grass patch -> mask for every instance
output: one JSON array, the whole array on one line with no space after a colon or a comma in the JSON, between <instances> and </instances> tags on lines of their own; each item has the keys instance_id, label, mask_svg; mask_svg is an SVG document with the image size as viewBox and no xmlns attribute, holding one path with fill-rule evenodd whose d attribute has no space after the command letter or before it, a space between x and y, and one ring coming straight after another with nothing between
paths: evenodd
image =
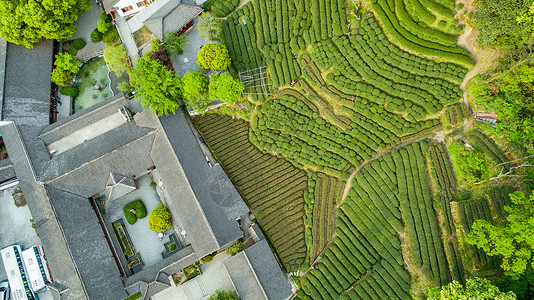
<instances>
[{"instance_id":1,"label":"grass patch","mask_svg":"<svg viewBox=\"0 0 534 300\"><path fill-rule=\"evenodd\" d=\"M136 300L141 298L142 296L141 292L138 292L128 297L123 299L124 300Z\"/></svg>"},{"instance_id":2,"label":"grass patch","mask_svg":"<svg viewBox=\"0 0 534 300\"><path fill-rule=\"evenodd\" d=\"M145 26L142 26L140 29L133 33L134 39L136 44L138 48L150 41L152 38L152 34L150 30Z\"/></svg>"},{"instance_id":3,"label":"grass patch","mask_svg":"<svg viewBox=\"0 0 534 300\"><path fill-rule=\"evenodd\" d=\"M187 280L189 280L199 275L200 274L198 269L197 266L193 265L191 265L182 270L183 271L185 276Z\"/></svg>"}]
</instances>

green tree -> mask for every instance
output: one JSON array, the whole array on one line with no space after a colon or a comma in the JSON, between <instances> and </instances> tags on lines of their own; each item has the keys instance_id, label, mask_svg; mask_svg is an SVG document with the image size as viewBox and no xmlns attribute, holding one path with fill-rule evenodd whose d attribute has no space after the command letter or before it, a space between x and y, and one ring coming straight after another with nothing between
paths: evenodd
<instances>
[{"instance_id":1,"label":"green tree","mask_svg":"<svg viewBox=\"0 0 534 300\"><path fill-rule=\"evenodd\" d=\"M478 5L474 14L474 24L480 33L478 37L479 42L486 46L500 45L506 47L514 47L523 44L529 40L532 32L532 25L527 22L522 22L533 1L531 0L509 0L505 1L499 0L483 0Z\"/></svg>"},{"instance_id":2,"label":"green tree","mask_svg":"<svg viewBox=\"0 0 534 300\"><path fill-rule=\"evenodd\" d=\"M477 181L489 179L490 175L485 154L481 151L475 150L471 151L459 141L453 140L448 146L449 152L453 158L453 162L459 178L462 184L471 184Z\"/></svg>"},{"instance_id":3,"label":"green tree","mask_svg":"<svg viewBox=\"0 0 534 300\"><path fill-rule=\"evenodd\" d=\"M130 77L130 84L137 89L136 97L141 98L143 107L150 109L159 116L166 115L170 112L174 113L179 106L178 100L182 94L182 86L181 81L174 71L170 70L153 59L148 55L145 55L138 60L137 64L133 69L129 69L128 73Z\"/></svg>"},{"instance_id":4,"label":"green tree","mask_svg":"<svg viewBox=\"0 0 534 300\"><path fill-rule=\"evenodd\" d=\"M149 224L149 229L156 232L162 232L171 227L171 214L169 210L162 204L158 206L150 213L148 222Z\"/></svg>"},{"instance_id":5,"label":"green tree","mask_svg":"<svg viewBox=\"0 0 534 300\"><path fill-rule=\"evenodd\" d=\"M111 24L106 22L102 20L101 20L97 22L97 28L100 33L104 34L110 29L112 25Z\"/></svg>"},{"instance_id":6,"label":"green tree","mask_svg":"<svg viewBox=\"0 0 534 300\"><path fill-rule=\"evenodd\" d=\"M223 70L227 69L230 65L231 61L228 51L225 45L220 43L211 43L203 46L199 52L197 58L197 63L200 68L207 70L209 69L214 70Z\"/></svg>"},{"instance_id":7,"label":"green tree","mask_svg":"<svg viewBox=\"0 0 534 300\"><path fill-rule=\"evenodd\" d=\"M210 300L240 300L241 298L235 295L232 291L228 290L216 290L215 293L215 295L209 295L211 296L207 299Z\"/></svg>"},{"instance_id":8,"label":"green tree","mask_svg":"<svg viewBox=\"0 0 534 300\"><path fill-rule=\"evenodd\" d=\"M532 234L534 231L534 192L528 198L522 191L517 191L509 195L512 201L512 206L505 206L505 210L510 213L506 218L506 222L499 225L494 225L485 220L476 220L466 240L467 242L484 250L487 255L492 256L498 255L502 257L502 262L501 266L507 275L517 280L520 275L524 274L530 263L534 268L534 262L532 258L532 253L534 250L534 239Z\"/></svg>"},{"instance_id":9,"label":"green tree","mask_svg":"<svg viewBox=\"0 0 534 300\"><path fill-rule=\"evenodd\" d=\"M78 72L80 63L75 56L67 52L64 52L56 54L54 63L55 67L52 72L51 77L51 81L58 85L63 86L73 79L74 75Z\"/></svg>"},{"instance_id":10,"label":"green tree","mask_svg":"<svg viewBox=\"0 0 534 300\"><path fill-rule=\"evenodd\" d=\"M174 33L169 33L164 36L163 48L170 54L176 52L180 54L184 53L183 52L183 49L187 43L188 39L185 35L178 35Z\"/></svg>"},{"instance_id":11,"label":"green tree","mask_svg":"<svg viewBox=\"0 0 534 300\"><path fill-rule=\"evenodd\" d=\"M23 45L28 48L33 48L35 44L44 38L49 39L54 39L58 41L71 37L76 30L74 23L80 14L82 14L87 10L91 9L91 4L89 0L64 0L60 1L42 0L2 0L0 3L0 37L10 42Z\"/></svg>"},{"instance_id":12,"label":"green tree","mask_svg":"<svg viewBox=\"0 0 534 300\"><path fill-rule=\"evenodd\" d=\"M214 74L210 75L209 92L209 96L211 100L218 100L226 103L230 105L234 104L238 100L241 93L244 89L244 85L238 79L234 78L228 73L223 73L222 75Z\"/></svg>"},{"instance_id":13,"label":"green tree","mask_svg":"<svg viewBox=\"0 0 534 300\"><path fill-rule=\"evenodd\" d=\"M122 44L116 45L106 44L104 53L104 57L111 71L112 71L118 76L122 75L126 71L129 69L128 56L124 47Z\"/></svg>"},{"instance_id":14,"label":"green tree","mask_svg":"<svg viewBox=\"0 0 534 300\"><path fill-rule=\"evenodd\" d=\"M221 37L222 37L222 30L223 32L222 24L222 20L214 17L212 13L205 12L200 15L198 23L196 26L196 29L203 38L205 39L214 41Z\"/></svg>"},{"instance_id":15,"label":"green tree","mask_svg":"<svg viewBox=\"0 0 534 300\"><path fill-rule=\"evenodd\" d=\"M129 93L130 92L132 87L130 85L128 81L122 81L117 85L117 89L122 92L127 93Z\"/></svg>"},{"instance_id":16,"label":"green tree","mask_svg":"<svg viewBox=\"0 0 534 300\"><path fill-rule=\"evenodd\" d=\"M98 29L95 29L91 34L90 36L92 41L94 42L98 42L102 41L103 36L102 33L99 32Z\"/></svg>"},{"instance_id":17,"label":"green tree","mask_svg":"<svg viewBox=\"0 0 534 300\"><path fill-rule=\"evenodd\" d=\"M200 112L202 112L205 107L210 101L206 94L208 87L208 81L206 77L199 70L194 72L189 72L184 75L181 80L183 85L183 97L186 102L194 109Z\"/></svg>"},{"instance_id":18,"label":"green tree","mask_svg":"<svg viewBox=\"0 0 534 300\"><path fill-rule=\"evenodd\" d=\"M470 299L491 300L512 300L517 298L513 292L503 293L487 279L473 277L466 280L466 288L456 281L454 281L445 286L429 288L427 291L428 296L427 300L466 300Z\"/></svg>"}]
</instances>

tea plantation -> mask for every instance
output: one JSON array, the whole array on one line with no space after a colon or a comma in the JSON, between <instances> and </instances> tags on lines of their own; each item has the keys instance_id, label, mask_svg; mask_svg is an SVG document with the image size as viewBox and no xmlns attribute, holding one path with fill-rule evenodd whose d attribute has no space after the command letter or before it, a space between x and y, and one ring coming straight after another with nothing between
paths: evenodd
<instances>
[{"instance_id":1,"label":"tea plantation","mask_svg":"<svg viewBox=\"0 0 534 300\"><path fill-rule=\"evenodd\" d=\"M474 219L499 217L508 198L496 191L489 197L465 201L458 197L459 182L445 143L451 138L443 136L461 128L471 113L463 101L460 85L467 73L475 64L467 51L457 46L457 40L463 29L455 19L455 0L252 0L240 6L223 20L223 33L232 61L231 73L237 73L263 66L267 68L268 95L245 94L240 119L212 114L193 117L193 121L218 160L225 169L266 233L286 271L296 276L299 289L295 299L409 299L421 296L425 287L444 285L453 280L464 281L465 274L498 267L498 262L463 241ZM491 138L478 131L471 131L465 137L490 160L500 163L508 159ZM249 93L264 91L253 87Z\"/></svg>"}]
</instances>

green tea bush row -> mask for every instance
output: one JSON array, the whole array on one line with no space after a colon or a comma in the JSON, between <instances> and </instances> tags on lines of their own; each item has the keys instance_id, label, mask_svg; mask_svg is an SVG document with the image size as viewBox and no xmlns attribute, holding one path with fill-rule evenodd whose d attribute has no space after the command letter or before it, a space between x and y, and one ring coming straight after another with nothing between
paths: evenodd
<instances>
[{"instance_id":1,"label":"green tea bush row","mask_svg":"<svg viewBox=\"0 0 534 300\"><path fill-rule=\"evenodd\" d=\"M502 185L496 187L492 189L488 195L491 204L496 214L500 217L505 217L509 213L504 210L504 206L511 205L511 200L509 194L513 193L516 190L510 185Z\"/></svg>"},{"instance_id":2,"label":"green tea bush row","mask_svg":"<svg viewBox=\"0 0 534 300\"><path fill-rule=\"evenodd\" d=\"M387 39L383 38L384 34L378 22L375 18L369 18L362 21L361 29L368 35L374 35L369 29L372 29L377 38L375 47L371 47L379 59L382 59L391 65L409 72L420 75L439 78L450 81L457 84L461 83L467 72L466 68L457 64L446 62L439 63L405 52L392 43Z\"/></svg>"},{"instance_id":3,"label":"green tea bush row","mask_svg":"<svg viewBox=\"0 0 534 300\"><path fill-rule=\"evenodd\" d=\"M379 2L373 4L373 9L382 22L386 32L393 37L398 44L407 49L423 55L439 58L447 61L449 60L460 64L469 68L474 66L475 62L471 59L466 51L458 47L447 47L421 39L406 31L399 23L395 15L384 0L374 0Z\"/></svg>"},{"instance_id":4,"label":"green tea bush row","mask_svg":"<svg viewBox=\"0 0 534 300\"><path fill-rule=\"evenodd\" d=\"M407 1L403 0L395 0L395 14L399 20L399 24L414 35L424 38L426 40L449 47L455 47L457 43L457 39L456 38L445 33L427 26L434 22L427 23L423 26L412 19L412 17L407 13L406 8ZM431 0L420 0L421 3L426 2L421 6L417 6L417 8L429 8L430 10L437 9L442 13L446 14L446 17L451 20L454 18L454 14L450 11L436 4ZM424 16L418 10L412 16ZM451 12L453 15L450 17Z\"/></svg>"},{"instance_id":5,"label":"green tea bush row","mask_svg":"<svg viewBox=\"0 0 534 300\"><path fill-rule=\"evenodd\" d=\"M495 141L481 131L477 129L469 132L469 140L475 147L479 148L490 156L493 161L498 164L509 161L508 157L504 153L501 149L495 142ZM509 169L509 165L506 165L505 171Z\"/></svg>"},{"instance_id":6,"label":"green tea bush row","mask_svg":"<svg viewBox=\"0 0 534 300\"><path fill-rule=\"evenodd\" d=\"M403 218L408 228L409 239L412 251L411 256L413 263L416 268L422 268L423 274L426 278L436 284L441 284L446 283L449 279L449 271L439 230L436 217L433 210L431 197L429 192L428 183L426 179L426 171L425 164L422 152L427 148L426 143L414 143L393 153L393 157L397 168L397 172L400 200L400 207Z\"/></svg>"},{"instance_id":7,"label":"green tea bush row","mask_svg":"<svg viewBox=\"0 0 534 300\"><path fill-rule=\"evenodd\" d=\"M278 254L285 269L289 271L298 269L306 257L306 249L304 229L304 204L303 193L307 188L307 177L305 172L297 169L291 164L283 159L264 154L248 141L249 131L247 124L243 121L225 116L213 115L196 116L193 120L206 142L231 179L242 196L258 219ZM292 184L285 184L290 180Z\"/></svg>"},{"instance_id":8,"label":"green tea bush row","mask_svg":"<svg viewBox=\"0 0 534 300\"><path fill-rule=\"evenodd\" d=\"M383 33L377 34L375 30L370 26L363 26L359 28L362 33L358 35L354 35L349 38L350 43L343 42L345 46L350 46L357 51L367 64L375 70L381 75L394 81L400 83L418 87L431 93L444 105L454 102L461 98L462 93L458 85L438 78L434 79L427 76L412 74L395 65L391 65L381 59L376 58L376 53L382 51L389 52L389 49L379 42L385 39ZM441 92L442 89L445 93Z\"/></svg>"},{"instance_id":9,"label":"green tea bush row","mask_svg":"<svg viewBox=\"0 0 534 300\"><path fill-rule=\"evenodd\" d=\"M214 0L216 1L212 3L211 8L215 16L220 18L225 17L229 14L236 8L239 3L239 0Z\"/></svg>"},{"instance_id":10,"label":"green tea bush row","mask_svg":"<svg viewBox=\"0 0 534 300\"><path fill-rule=\"evenodd\" d=\"M462 102L454 105L449 106L445 111L443 118L444 123L448 125L449 126L455 126L463 124L464 120L469 117L469 114L467 106Z\"/></svg>"},{"instance_id":11,"label":"green tea bush row","mask_svg":"<svg viewBox=\"0 0 534 300\"><path fill-rule=\"evenodd\" d=\"M241 71L258 67L264 64L264 60L255 43L256 38L256 34L253 26L246 26L240 23L243 10L240 9L239 11L231 15L227 20L223 20L223 29L230 56L233 64L238 71ZM248 4L244 6L248 8Z\"/></svg>"},{"instance_id":12,"label":"green tea bush row","mask_svg":"<svg viewBox=\"0 0 534 300\"><path fill-rule=\"evenodd\" d=\"M458 210L458 215L461 224L466 234L469 233L475 220L481 220L492 221L492 217L487 199L484 198L473 201L467 202L458 202L457 208ZM466 247L469 251L473 260L474 266L479 269L495 267L499 265L499 261L498 257L490 257L481 249L467 243Z\"/></svg>"}]
</instances>

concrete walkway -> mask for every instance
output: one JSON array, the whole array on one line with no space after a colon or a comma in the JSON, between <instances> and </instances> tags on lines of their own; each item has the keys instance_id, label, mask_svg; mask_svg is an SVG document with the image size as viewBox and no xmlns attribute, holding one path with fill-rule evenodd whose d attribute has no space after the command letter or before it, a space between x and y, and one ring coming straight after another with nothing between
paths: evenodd
<instances>
[{"instance_id":1,"label":"concrete walkway","mask_svg":"<svg viewBox=\"0 0 534 300\"><path fill-rule=\"evenodd\" d=\"M201 48L201 46L211 42L206 40L200 35L196 29L196 25L198 24L199 17L196 17L193 22L194 26L188 31L184 34L188 39L187 43L183 50L183 54L173 53L170 57L176 72L179 76L183 76L185 73L190 72L199 71L203 72L198 66L196 62L197 56Z\"/></svg>"},{"instance_id":2,"label":"concrete walkway","mask_svg":"<svg viewBox=\"0 0 534 300\"><path fill-rule=\"evenodd\" d=\"M133 64L140 58L139 53L134 39L133 34L130 29L125 18L118 16L115 20L116 25L121 39L128 55L131 59Z\"/></svg>"}]
</instances>

